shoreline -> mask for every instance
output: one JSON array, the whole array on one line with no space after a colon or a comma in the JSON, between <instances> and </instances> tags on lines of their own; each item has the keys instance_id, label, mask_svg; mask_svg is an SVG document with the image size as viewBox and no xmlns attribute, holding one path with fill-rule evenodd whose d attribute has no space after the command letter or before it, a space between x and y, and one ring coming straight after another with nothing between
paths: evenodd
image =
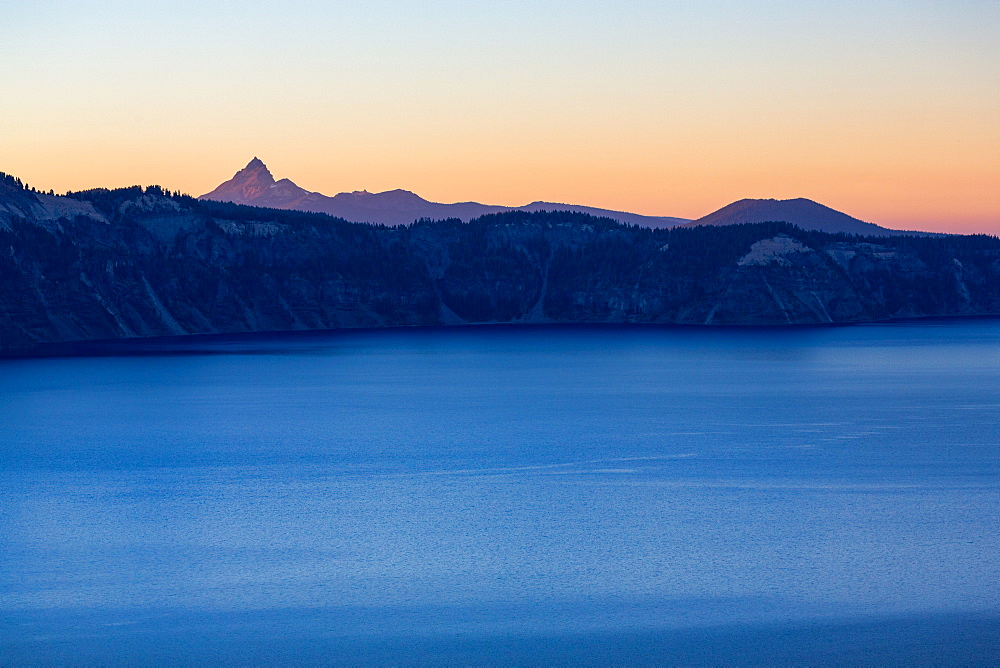
<instances>
[{"instance_id":1,"label":"shoreline","mask_svg":"<svg viewBox=\"0 0 1000 668\"><path fill-rule=\"evenodd\" d=\"M0 351L0 360L74 358L96 357L243 354L246 350L204 349L200 350L190 348L200 344L252 342L266 338L292 341L341 335L350 336L364 334L374 335L408 333L423 334L475 330L479 332L525 330L538 332L560 330L710 332L766 332L770 333L811 331L854 327L1000 321L1000 314L963 314L954 316L938 315L846 322L773 324L765 325L743 324L707 324L620 322L493 322L444 325L395 325L380 327L344 327L332 329L282 330L200 333L164 336L82 340L40 343L28 348Z\"/></svg>"}]
</instances>

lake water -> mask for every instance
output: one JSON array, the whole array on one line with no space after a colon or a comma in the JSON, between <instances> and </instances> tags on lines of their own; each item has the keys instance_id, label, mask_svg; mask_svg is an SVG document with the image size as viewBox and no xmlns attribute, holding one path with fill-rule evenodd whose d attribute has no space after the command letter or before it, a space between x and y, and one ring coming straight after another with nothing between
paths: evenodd
<instances>
[{"instance_id":1,"label":"lake water","mask_svg":"<svg viewBox=\"0 0 1000 668\"><path fill-rule=\"evenodd\" d=\"M92 356L0 361L0 664L273 663L841 663L952 664L1000 661L1000 320L980 320L778 330L633 328L475 328L209 338L88 348Z\"/></svg>"}]
</instances>

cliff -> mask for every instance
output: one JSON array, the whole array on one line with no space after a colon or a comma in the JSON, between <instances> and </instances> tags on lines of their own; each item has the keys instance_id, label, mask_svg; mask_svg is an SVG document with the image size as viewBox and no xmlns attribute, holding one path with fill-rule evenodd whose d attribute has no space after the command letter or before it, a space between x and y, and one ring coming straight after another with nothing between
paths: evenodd
<instances>
[{"instance_id":1,"label":"cliff","mask_svg":"<svg viewBox=\"0 0 1000 668\"><path fill-rule=\"evenodd\" d=\"M14 355L46 342L181 334L499 322L607 322L766 325L871 321L907 317L1000 314L1000 239L986 236L861 237L806 231L783 222L684 229L647 229L571 212L508 212L471 220L422 221L404 228L351 223L320 214L262 209L168 194L156 187L90 191L57 198L8 187L0 217L0 351Z\"/></svg>"}]
</instances>

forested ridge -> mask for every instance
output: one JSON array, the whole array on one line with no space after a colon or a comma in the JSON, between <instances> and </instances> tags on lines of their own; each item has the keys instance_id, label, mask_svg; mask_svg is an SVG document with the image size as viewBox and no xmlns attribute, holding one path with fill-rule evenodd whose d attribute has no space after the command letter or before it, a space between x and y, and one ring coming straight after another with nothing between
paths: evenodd
<instances>
[{"instance_id":1,"label":"forested ridge","mask_svg":"<svg viewBox=\"0 0 1000 668\"><path fill-rule=\"evenodd\" d=\"M1000 239L988 236L903 236L866 238L806 231L782 222L714 227L648 229L572 212L511 212L486 215L468 222L422 220L400 228L351 223L325 215L199 200L155 186L68 193L64 198L34 192L6 174L0 181L0 350L16 353L46 342L178 334L506 322L600 323L605 322L766 325L870 321L909 317L1000 314Z\"/></svg>"}]
</instances>

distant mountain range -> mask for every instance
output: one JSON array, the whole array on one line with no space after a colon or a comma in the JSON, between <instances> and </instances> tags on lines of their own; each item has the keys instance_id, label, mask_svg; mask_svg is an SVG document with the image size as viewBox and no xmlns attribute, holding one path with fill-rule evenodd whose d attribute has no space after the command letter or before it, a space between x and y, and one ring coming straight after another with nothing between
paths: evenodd
<instances>
[{"instance_id":1,"label":"distant mountain range","mask_svg":"<svg viewBox=\"0 0 1000 668\"><path fill-rule=\"evenodd\" d=\"M475 202L441 203L428 201L409 191L400 189L377 193L363 191L345 192L330 196L305 190L286 178L276 181L264 163L256 156L247 166L236 173L233 177L199 199L221 201L269 208L324 213L352 222L364 222L391 225L408 225L419 219L443 220L448 219L460 219L465 222L482 215L507 211L569 211L610 218L619 222L653 228L667 228L690 222L683 218L650 216L577 205L545 202L541 201L518 207L479 204Z\"/></svg>"},{"instance_id":2,"label":"distant mountain range","mask_svg":"<svg viewBox=\"0 0 1000 668\"><path fill-rule=\"evenodd\" d=\"M618 222L652 228L692 227L702 225L716 226L765 222L788 222L806 230L874 236L928 233L894 230L860 220L808 199L742 199L696 220L663 216L650 216L578 205L538 201L522 206L514 207L465 202L447 204L428 201L409 191L400 189L377 193L362 191L346 192L331 196L305 190L286 178L275 180L263 161L256 157L229 180L198 198L270 208L324 213L353 222L365 222L389 225L408 225L419 219L441 220L455 218L465 222L485 214L509 211L567 211L609 218Z\"/></svg>"}]
</instances>

